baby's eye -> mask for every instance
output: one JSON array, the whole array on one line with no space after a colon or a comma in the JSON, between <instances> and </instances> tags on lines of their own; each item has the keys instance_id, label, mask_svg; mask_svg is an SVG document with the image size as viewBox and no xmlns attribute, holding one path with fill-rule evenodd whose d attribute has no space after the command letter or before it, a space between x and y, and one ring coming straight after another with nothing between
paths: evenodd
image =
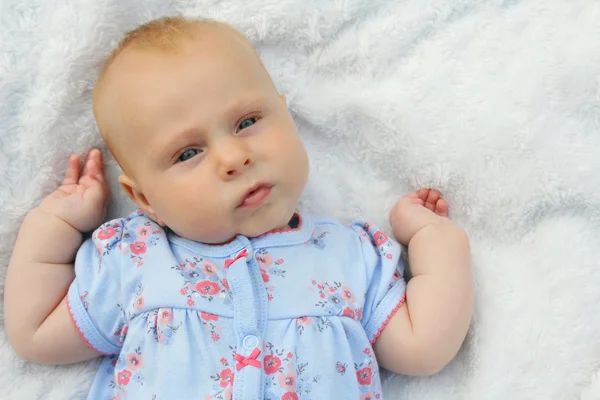
<instances>
[{"instance_id":1,"label":"baby's eye","mask_svg":"<svg viewBox=\"0 0 600 400\"><path fill-rule=\"evenodd\" d=\"M241 122L238 127L238 131L245 129L251 126L257 122L257 118L255 117L248 117L250 118L246 118L242 121Z\"/></svg>"},{"instance_id":2,"label":"baby's eye","mask_svg":"<svg viewBox=\"0 0 600 400\"><path fill-rule=\"evenodd\" d=\"M178 162L184 162L192 158L200 153L200 151L196 149L186 149L178 158Z\"/></svg>"}]
</instances>

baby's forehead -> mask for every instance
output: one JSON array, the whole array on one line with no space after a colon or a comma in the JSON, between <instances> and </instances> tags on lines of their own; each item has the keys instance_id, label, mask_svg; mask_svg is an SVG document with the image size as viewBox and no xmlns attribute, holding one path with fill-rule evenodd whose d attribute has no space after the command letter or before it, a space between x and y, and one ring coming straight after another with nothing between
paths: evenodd
<instances>
[{"instance_id":1,"label":"baby's forehead","mask_svg":"<svg viewBox=\"0 0 600 400\"><path fill-rule=\"evenodd\" d=\"M269 75L249 40L235 29L225 24L219 23L201 23L194 26L189 26L187 31L178 31L173 35L166 37L148 35L144 38L138 38L121 49L117 56L112 59L101 80L99 80L94 95L94 111L100 132L105 142L121 166L125 171L129 160L125 160L125 153L118 150L124 146L128 147L131 132L121 129L119 122L123 120L116 115L127 111L120 108L113 100L124 99L125 94L121 92L130 85L125 81L132 79L136 80L135 68L143 68L145 62L153 63L161 58L171 60L170 64L188 56L193 52L205 52L210 53L210 59L222 57L229 58L226 53L244 54L242 62L236 55L237 67L242 67L242 64L255 71L257 67L264 72L260 74ZM133 155L127 153L128 158Z\"/></svg>"}]
</instances>

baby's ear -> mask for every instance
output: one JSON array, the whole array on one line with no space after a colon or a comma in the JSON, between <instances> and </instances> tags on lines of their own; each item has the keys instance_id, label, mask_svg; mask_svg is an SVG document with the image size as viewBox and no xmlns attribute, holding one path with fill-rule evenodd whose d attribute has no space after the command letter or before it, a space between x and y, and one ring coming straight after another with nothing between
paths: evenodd
<instances>
[{"instance_id":1,"label":"baby's ear","mask_svg":"<svg viewBox=\"0 0 600 400\"><path fill-rule=\"evenodd\" d=\"M164 222L159 218L153 208L149 203L147 199L143 193L140 189L136 181L125 174L120 175L118 180L121 186L130 199L146 214L160 225L165 226Z\"/></svg>"}]
</instances>

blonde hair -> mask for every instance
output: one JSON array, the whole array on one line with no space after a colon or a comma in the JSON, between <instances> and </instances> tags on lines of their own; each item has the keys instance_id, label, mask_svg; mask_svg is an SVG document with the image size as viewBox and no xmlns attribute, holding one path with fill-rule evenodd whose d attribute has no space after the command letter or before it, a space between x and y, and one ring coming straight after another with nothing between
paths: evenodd
<instances>
[{"instance_id":1,"label":"blonde hair","mask_svg":"<svg viewBox=\"0 0 600 400\"><path fill-rule=\"evenodd\" d=\"M108 70L116 58L128 48L153 48L165 52L176 52L180 47L180 43L184 40L189 39L193 39L198 28L204 26L223 27L227 28L245 41L249 43L246 37L227 24L210 19L195 18L191 18L180 16L169 16L149 21L126 33L117 46L109 55L104 62L100 70L95 87L94 98L97 97L98 88L101 86Z\"/></svg>"},{"instance_id":2,"label":"blonde hair","mask_svg":"<svg viewBox=\"0 0 600 400\"><path fill-rule=\"evenodd\" d=\"M182 42L196 38L201 28L213 28L222 29L233 35L250 48L264 69L262 61L249 40L237 30L228 24L211 19L201 18L192 18L181 16L168 16L149 21L126 33L115 48L105 60L100 69L93 93L93 103L94 113L97 118L97 110L96 106L100 92L109 69L117 57L127 49L133 48L138 49L152 49L168 53L176 53L182 49ZM106 138L101 130L102 136Z\"/></svg>"}]
</instances>

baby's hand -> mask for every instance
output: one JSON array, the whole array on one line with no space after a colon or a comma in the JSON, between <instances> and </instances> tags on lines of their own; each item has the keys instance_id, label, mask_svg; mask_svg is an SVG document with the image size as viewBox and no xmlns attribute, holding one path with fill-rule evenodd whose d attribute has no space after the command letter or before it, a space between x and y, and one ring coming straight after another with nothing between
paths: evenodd
<instances>
[{"instance_id":1,"label":"baby's hand","mask_svg":"<svg viewBox=\"0 0 600 400\"><path fill-rule=\"evenodd\" d=\"M60 187L42 201L38 208L45 213L53 215L61 219L80 232L85 232L93 230L103 222L110 198L108 186L105 181L102 163L102 156L99 150L93 149L88 156L80 176L79 155L72 155L63 181Z\"/></svg>"},{"instance_id":2,"label":"baby's hand","mask_svg":"<svg viewBox=\"0 0 600 400\"><path fill-rule=\"evenodd\" d=\"M406 246L417 232L429 224L446 221L448 214L448 209L446 201L442 198L440 192L434 189L420 189L401 198L392 209L390 216L390 222L392 226L395 238L402 244Z\"/></svg>"}]
</instances>

